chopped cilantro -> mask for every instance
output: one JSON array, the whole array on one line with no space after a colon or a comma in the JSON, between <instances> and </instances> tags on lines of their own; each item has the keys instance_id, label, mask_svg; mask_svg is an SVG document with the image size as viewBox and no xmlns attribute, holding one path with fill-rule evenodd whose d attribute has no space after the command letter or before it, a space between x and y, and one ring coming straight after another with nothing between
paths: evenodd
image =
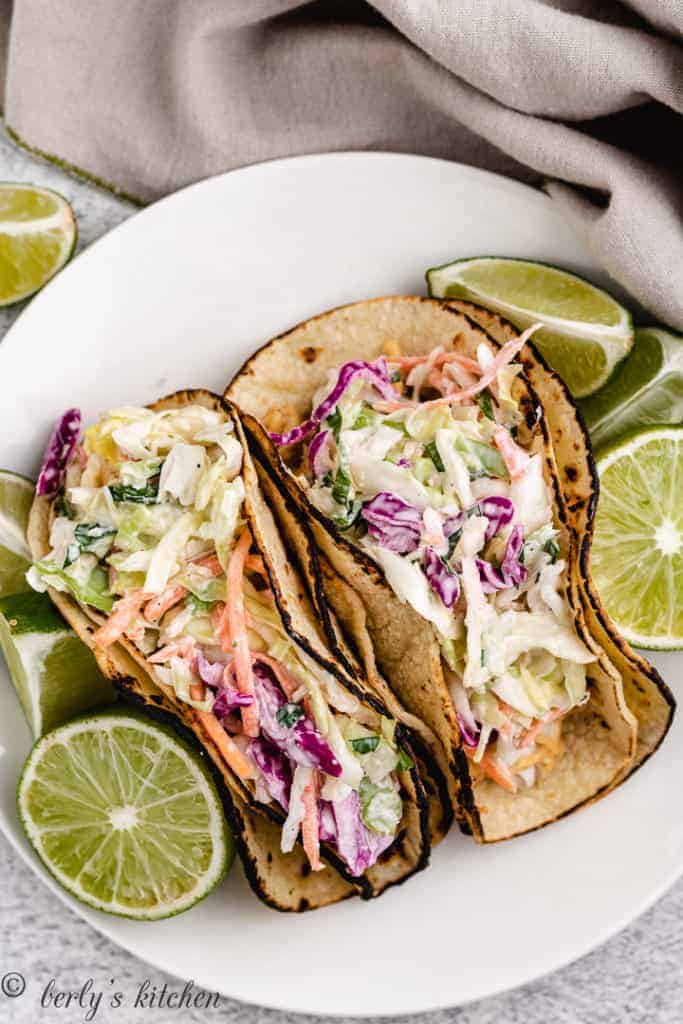
<instances>
[{"instance_id":1,"label":"chopped cilantro","mask_svg":"<svg viewBox=\"0 0 683 1024\"><path fill-rule=\"evenodd\" d=\"M276 716L278 722L285 727L290 728L294 726L298 721L304 717L304 712L300 704L288 702L278 709Z\"/></svg>"}]
</instances>

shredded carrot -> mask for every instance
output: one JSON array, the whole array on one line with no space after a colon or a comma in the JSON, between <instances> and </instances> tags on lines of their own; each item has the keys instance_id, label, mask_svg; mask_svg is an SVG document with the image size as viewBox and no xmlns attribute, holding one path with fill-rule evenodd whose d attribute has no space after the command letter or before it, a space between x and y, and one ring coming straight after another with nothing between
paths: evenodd
<instances>
[{"instance_id":1,"label":"shredded carrot","mask_svg":"<svg viewBox=\"0 0 683 1024\"><path fill-rule=\"evenodd\" d=\"M461 388L466 388L472 386L476 381L475 375L455 362L450 362L444 366L443 375L452 385L456 385ZM449 390L454 390L452 386Z\"/></svg>"},{"instance_id":2,"label":"shredded carrot","mask_svg":"<svg viewBox=\"0 0 683 1024\"><path fill-rule=\"evenodd\" d=\"M515 442L507 430L501 427L494 432L493 440L501 455L512 480L517 479L524 475L530 460L529 454Z\"/></svg>"},{"instance_id":3,"label":"shredded carrot","mask_svg":"<svg viewBox=\"0 0 683 1024\"><path fill-rule=\"evenodd\" d=\"M162 663L175 656L187 659L191 658L194 653L195 644L193 639L189 637L184 637L181 639L171 643L161 648L150 655L149 660L152 664L157 664Z\"/></svg>"},{"instance_id":4,"label":"shredded carrot","mask_svg":"<svg viewBox=\"0 0 683 1024\"><path fill-rule=\"evenodd\" d=\"M544 724L542 720L536 719L532 724L520 737L519 748L522 749L532 744L535 740L538 733Z\"/></svg>"},{"instance_id":5,"label":"shredded carrot","mask_svg":"<svg viewBox=\"0 0 683 1024\"><path fill-rule=\"evenodd\" d=\"M313 871L323 870L320 855L318 800L318 783L317 772L314 768L311 773L311 779L302 794L303 811L302 826L302 841L304 849Z\"/></svg>"},{"instance_id":6,"label":"shredded carrot","mask_svg":"<svg viewBox=\"0 0 683 1024\"><path fill-rule=\"evenodd\" d=\"M416 408L420 404L411 400L407 400L402 402L398 401L379 400L374 403L373 406L378 412L389 414L407 408ZM434 401L443 401L442 399Z\"/></svg>"},{"instance_id":7,"label":"shredded carrot","mask_svg":"<svg viewBox=\"0 0 683 1024\"><path fill-rule=\"evenodd\" d=\"M515 709L500 698L496 697L497 704L500 711L512 718L519 714Z\"/></svg>"},{"instance_id":8,"label":"shredded carrot","mask_svg":"<svg viewBox=\"0 0 683 1024\"><path fill-rule=\"evenodd\" d=\"M254 778L256 774L254 767L246 756L235 743L212 712L195 710L195 713L212 741L231 769L242 779ZM205 696L205 687L200 683L195 683L190 686L190 695L193 700L202 701Z\"/></svg>"},{"instance_id":9,"label":"shredded carrot","mask_svg":"<svg viewBox=\"0 0 683 1024\"><path fill-rule=\"evenodd\" d=\"M498 371L514 359L535 331L540 328L541 324L535 324L526 330L518 337L510 340L501 348L489 366L481 376L477 383L468 388L453 392L446 396L422 404L429 407L450 403L456 401L463 401L473 398L491 384L496 379Z\"/></svg>"},{"instance_id":10,"label":"shredded carrot","mask_svg":"<svg viewBox=\"0 0 683 1024\"><path fill-rule=\"evenodd\" d=\"M519 746L521 750L535 741L539 732L546 725L558 721L566 715L569 709L557 709L543 719L536 719L528 729L521 735Z\"/></svg>"},{"instance_id":11,"label":"shredded carrot","mask_svg":"<svg viewBox=\"0 0 683 1024\"><path fill-rule=\"evenodd\" d=\"M433 361L433 366L437 367L452 362L456 362L465 369L480 375L483 371L477 360L453 351L446 351L439 354ZM402 369L411 369L419 365L426 363L429 359L429 355L422 356L413 356L389 357L388 362L392 364L396 364Z\"/></svg>"},{"instance_id":12,"label":"shredded carrot","mask_svg":"<svg viewBox=\"0 0 683 1024\"><path fill-rule=\"evenodd\" d=\"M494 759L486 752L479 762L474 762L483 771L485 775L491 779L503 788L510 792L515 793L517 788L514 778L507 767L496 763ZM476 747L471 747L465 744L462 745L469 760L473 760L476 751Z\"/></svg>"},{"instance_id":13,"label":"shredded carrot","mask_svg":"<svg viewBox=\"0 0 683 1024\"><path fill-rule=\"evenodd\" d=\"M223 672L222 682L225 687L233 687L235 684L235 680L234 661L225 665Z\"/></svg>"},{"instance_id":14,"label":"shredded carrot","mask_svg":"<svg viewBox=\"0 0 683 1024\"><path fill-rule=\"evenodd\" d=\"M217 576L222 574L223 570L216 554L212 554L193 559L192 559L190 563L210 570L211 575Z\"/></svg>"},{"instance_id":15,"label":"shredded carrot","mask_svg":"<svg viewBox=\"0 0 683 1024\"><path fill-rule=\"evenodd\" d=\"M150 601L146 606L143 613L146 620L150 622L156 622L172 607L180 602L188 594L188 589L181 584L172 584ZM220 576L223 571L216 554L204 556L191 563L197 566L201 566L209 571L209 576Z\"/></svg>"},{"instance_id":16,"label":"shredded carrot","mask_svg":"<svg viewBox=\"0 0 683 1024\"><path fill-rule=\"evenodd\" d=\"M105 623L93 634L92 639L94 645L100 648L105 648L118 641L130 626L145 602L149 599L150 595L142 590L135 590L125 595L115 602L112 612Z\"/></svg>"},{"instance_id":17,"label":"shredded carrot","mask_svg":"<svg viewBox=\"0 0 683 1024\"><path fill-rule=\"evenodd\" d=\"M153 599L147 603L144 609L144 617L148 622L153 623L157 621L172 607L177 604L184 598L187 593L187 588L180 584L176 584L168 587Z\"/></svg>"},{"instance_id":18,"label":"shredded carrot","mask_svg":"<svg viewBox=\"0 0 683 1024\"><path fill-rule=\"evenodd\" d=\"M227 570L226 592L227 600L217 630L219 640L224 651L234 655L236 679L239 691L254 696L254 702L249 706L241 709L243 726L245 734L252 737L259 736L259 721L258 708L254 693L252 662L248 641L243 589L244 569L252 539L250 531L247 527L241 535L231 555Z\"/></svg>"},{"instance_id":19,"label":"shredded carrot","mask_svg":"<svg viewBox=\"0 0 683 1024\"><path fill-rule=\"evenodd\" d=\"M435 390L439 391L442 395L446 395L453 391L454 387L453 381L448 379L440 370L435 368L430 371L427 377L426 383Z\"/></svg>"}]
</instances>

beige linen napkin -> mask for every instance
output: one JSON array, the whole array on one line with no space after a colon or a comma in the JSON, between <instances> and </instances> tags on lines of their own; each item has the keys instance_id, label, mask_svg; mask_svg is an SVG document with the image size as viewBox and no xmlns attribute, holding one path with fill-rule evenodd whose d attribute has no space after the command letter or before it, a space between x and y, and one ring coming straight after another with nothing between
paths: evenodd
<instances>
[{"instance_id":1,"label":"beige linen napkin","mask_svg":"<svg viewBox=\"0 0 683 1024\"><path fill-rule=\"evenodd\" d=\"M145 202L182 185L223 170L279 156L342 149L374 149L424 153L462 161L546 185L549 194L584 237L601 264L653 314L683 329L683 0L409 0L316 0L65 0L0 1L0 16L10 23L4 107L8 129L20 143Z\"/></svg>"}]
</instances>

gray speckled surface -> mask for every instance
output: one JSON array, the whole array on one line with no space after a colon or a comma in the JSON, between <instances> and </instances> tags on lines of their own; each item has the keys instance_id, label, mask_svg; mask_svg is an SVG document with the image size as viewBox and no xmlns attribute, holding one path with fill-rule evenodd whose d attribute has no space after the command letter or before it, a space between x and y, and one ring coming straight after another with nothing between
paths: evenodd
<instances>
[{"instance_id":1,"label":"gray speckled surface","mask_svg":"<svg viewBox=\"0 0 683 1024\"><path fill-rule=\"evenodd\" d=\"M22 973L28 987L22 996L11 999L0 993L0 1022L71 1022L94 1020L108 1024L137 1024L181 1020L187 1023L228 1021L293 1022L301 1018L221 999L217 1008L194 1010L132 1008L138 988L146 978L159 990L164 983L177 991L183 987L115 946L61 904L38 880L0 836L0 979L13 971ZM507 994L461 1008L409 1018L421 1024L605 1024L672 1024L683 1019L683 884L681 880L652 910L594 953L547 978ZM79 249L132 214L134 208L23 153L0 136L0 180L23 180L54 187L72 202L80 225ZM41 995L53 977L60 991L79 991L89 978L93 980L92 993L84 996L82 1005L41 1007ZM0 310L0 337L6 331L22 307ZM123 1006L113 1009L107 1003L115 991L123 993ZM95 1007L87 1000L102 991L101 1003Z\"/></svg>"}]
</instances>

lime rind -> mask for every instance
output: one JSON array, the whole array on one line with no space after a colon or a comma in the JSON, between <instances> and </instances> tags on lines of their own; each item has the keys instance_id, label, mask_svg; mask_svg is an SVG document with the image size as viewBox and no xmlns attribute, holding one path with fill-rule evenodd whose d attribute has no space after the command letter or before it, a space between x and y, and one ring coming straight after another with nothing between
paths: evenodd
<instances>
[{"instance_id":1,"label":"lime rind","mask_svg":"<svg viewBox=\"0 0 683 1024\"><path fill-rule=\"evenodd\" d=\"M14 553L30 559L31 555L26 538L26 530L35 487L33 482L17 474L4 470L0 470L0 544Z\"/></svg>"},{"instance_id":2,"label":"lime rind","mask_svg":"<svg viewBox=\"0 0 683 1024\"><path fill-rule=\"evenodd\" d=\"M17 793L18 812L28 840L45 867L64 888L82 902L101 911L138 920L157 920L181 913L205 898L223 879L235 855L224 817L221 801L210 771L198 753L170 729L133 712L114 710L83 716L55 729L36 743L22 771ZM200 827L174 820L173 807L183 809ZM111 898L103 898L102 891L112 892ZM206 829L200 826L205 811Z\"/></svg>"},{"instance_id":3,"label":"lime rind","mask_svg":"<svg viewBox=\"0 0 683 1024\"><path fill-rule=\"evenodd\" d=\"M23 634L19 637L13 637L9 621L0 613L0 649L4 655L17 695L34 738L40 736L43 731L43 720L40 703L40 681L48 655L60 638L70 636L67 631L60 633L51 632L45 635Z\"/></svg>"},{"instance_id":4,"label":"lime rind","mask_svg":"<svg viewBox=\"0 0 683 1024\"><path fill-rule=\"evenodd\" d=\"M628 310L622 306L607 292L577 275L558 267L529 260L498 257L462 258L427 270L426 275L430 295L441 298L456 297L466 299L466 295L450 295L449 288L460 286L468 292L471 301L480 301L502 315L514 320L523 318L528 322L520 325L525 327L540 320L551 330L590 340L611 339L619 346L625 337L632 333L632 317ZM465 269L488 263L516 265L521 264L538 268L549 275L561 276L600 297L619 313L619 320L612 325L565 318L524 308L512 303L485 294L462 279L456 268Z\"/></svg>"},{"instance_id":5,"label":"lime rind","mask_svg":"<svg viewBox=\"0 0 683 1024\"><path fill-rule=\"evenodd\" d=\"M34 737L39 736L76 715L111 702L115 696L110 683L102 674L91 650L74 634L47 595L29 591L0 598L0 649L4 654L15 689Z\"/></svg>"},{"instance_id":6,"label":"lime rind","mask_svg":"<svg viewBox=\"0 0 683 1024\"><path fill-rule=\"evenodd\" d=\"M22 593L16 593L0 598L0 613L10 622L12 635L16 637L21 634L36 633L47 635L55 633L67 633L71 632L61 614L47 595L30 590Z\"/></svg>"},{"instance_id":7,"label":"lime rind","mask_svg":"<svg viewBox=\"0 0 683 1024\"><path fill-rule=\"evenodd\" d=\"M76 219L72 208L65 198L53 190L25 183L0 183L0 307L24 300L42 288L71 258L76 248L78 235ZM30 202L21 203L21 197L29 197L39 209L30 211ZM48 209L40 209L41 201L46 205Z\"/></svg>"},{"instance_id":8,"label":"lime rind","mask_svg":"<svg viewBox=\"0 0 683 1024\"><path fill-rule=\"evenodd\" d=\"M683 425L652 427L633 431L606 447L597 460L601 483L601 499L598 506L591 560L594 580L607 610L622 635L634 646L661 651L683 649L683 520ZM624 471L613 481L609 470L621 464ZM653 466L650 474L642 468L644 460ZM665 445L674 445L671 453L663 450Z\"/></svg>"},{"instance_id":9,"label":"lime rind","mask_svg":"<svg viewBox=\"0 0 683 1024\"><path fill-rule=\"evenodd\" d=\"M23 474L10 470L0 469L0 482L4 479L9 479L12 481L29 485L32 491L35 487L35 481Z\"/></svg>"},{"instance_id":10,"label":"lime rind","mask_svg":"<svg viewBox=\"0 0 683 1024\"><path fill-rule=\"evenodd\" d=\"M601 452L598 458L598 468L603 470L608 468L616 462L623 455L632 454L647 443L659 438L683 443L683 425L672 424L656 425L644 428L635 428L605 447Z\"/></svg>"},{"instance_id":11,"label":"lime rind","mask_svg":"<svg viewBox=\"0 0 683 1024\"><path fill-rule=\"evenodd\" d=\"M631 314L608 293L576 275L556 267L528 260L490 257L464 258L432 268L426 272L429 295L443 299L458 298L477 303L511 320L520 331L536 323L542 323L543 329L533 340L548 361L563 377L575 397L584 397L593 393L606 384L618 366L628 354L633 344L633 330ZM509 280L495 295L495 277L505 278L505 271L522 266L530 277L536 276L535 290L547 305L548 295L552 303L553 285L560 281L560 289L555 288L559 307L573 289L583 293L583 304L587 310L605 308L614 311L613 324L601 322L599 318L592 322L589 317L572 319L554 315L546 309L534 309L532 305L518 305L500 296L511 287ZM466 280L466 270L490 266L493 272L488 286ZM525 294L520 282L520 294ZM548 294L543 296L544 285Z\"/></svg>"},{"instance_id":12,"label":"lime rind","mask_svg":"<svg viewBox=\"0 0 683 1024\"><path fill-rule=\"evenodd\" d=\"M628 358L617 371L606 386L580 404L595 447L599 449L621 437L644 426L683 422L683 337L660 327L647 326L635 328L634 347Z\"/></svg>"},{"instance_id":13,"label":"lime rind","mask_svg":"<svg viewBox=\"0 0 683 1024\"><path fill-rule=\"evenodd\" d=\"M7 471L0 471L0 648L4 654L16 692L33 735L37 736L77 714L112 701L114 694L110 683L102 676L91 650L78 639L47 595L33 592L26 581L26 571L30 564L30 553L25 536L34 489L32 481Z\"/></svg>"}]
</instances>

